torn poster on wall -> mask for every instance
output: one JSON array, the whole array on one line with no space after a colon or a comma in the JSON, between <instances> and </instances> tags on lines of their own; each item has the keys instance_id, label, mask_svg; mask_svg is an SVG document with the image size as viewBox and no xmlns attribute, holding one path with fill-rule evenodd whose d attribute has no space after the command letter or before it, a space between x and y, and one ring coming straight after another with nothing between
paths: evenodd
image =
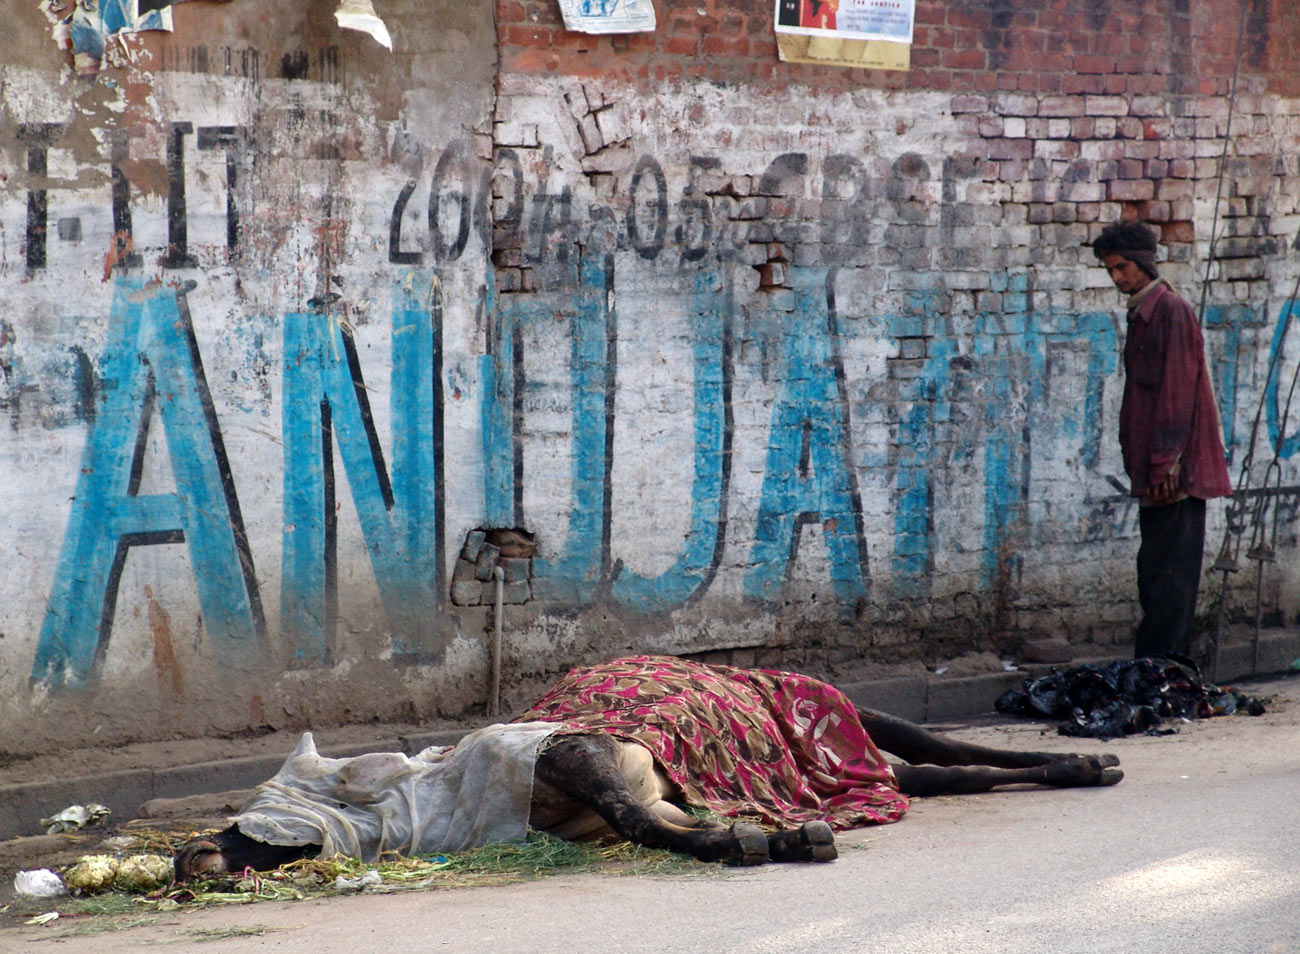
<instances>
[{"instance_id":1,"label":"torn poster on wall","mask_svg":"<svg viewBox=\"0 0 1300 954\"><path fill-rule=\"evenodd\" d=\"M656 25L655 12L652 0L558 0L566 29L572 31L596 34L642 32L654 32Z\"/></svg>"},{"instance_id":2,"label":"torn poster on wall","mask_svg":"<svg viewBox=\"0 0 1300 954\"><path fill-rule=\"evenodd\" d=\"M364 32L390 51L392 51L392 42L390 34L384 22L377 14L371 0L341 0L335 12L336 21L340 28Z\"/></svg>"},{"instance_id":3,"label":"torn poster on wall","mask_svg":"<svg viewBox=\"0 0 1300 954\"><path fill-rule=\"evenodd\" d=\"M74 68L80 76L95 76L106 59L111 66L124 65L131 58L123 40L129 36L145 30L162 30L170 32L173 28L171 6L181 0L43 0L39 7L53 25L52 33L59 49L69 49L73 52Z\"/></svg>"},{"instance_id":4,"label":"torn poster on wall","mask_svg":"<svg viewBox=\"0 0 1300 954\"><path fill-rule=\"evenodd\" d=\"M776 0L775 29L780 59L786 61L885 69L908 69L910 65L910 47L913 36L915 0Z\"/></svg>"}]
</instances>

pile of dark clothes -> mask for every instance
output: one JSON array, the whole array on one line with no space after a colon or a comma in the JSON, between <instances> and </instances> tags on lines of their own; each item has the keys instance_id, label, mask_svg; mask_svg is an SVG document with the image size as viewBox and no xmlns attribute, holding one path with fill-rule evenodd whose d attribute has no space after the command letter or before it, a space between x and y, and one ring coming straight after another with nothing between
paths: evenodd
<instances>
[{"instance_id":1,"label":"pile of dark clothes","mask_svg":"<svg viewBox=\"0 0 1300 954\"><path fill-rule=\"evenodd\" d=\"M1134 733L1169 734L1177 729L1160 729L1162 720L1170 718L1204 718L1242 712L1260 716L1265 711L1263 703L1231 688L1204 683L1196 665L1185 658L1144 658L1115 662L1103 667L1085 664L1060 673L1054 669L1047 675L1025 681L1021 687L1007 691L994 704L998 712L1036 718L1066 719L1059 729L1060 734L1079 737L1112 738Z\"/></svg>"}]
</instances>

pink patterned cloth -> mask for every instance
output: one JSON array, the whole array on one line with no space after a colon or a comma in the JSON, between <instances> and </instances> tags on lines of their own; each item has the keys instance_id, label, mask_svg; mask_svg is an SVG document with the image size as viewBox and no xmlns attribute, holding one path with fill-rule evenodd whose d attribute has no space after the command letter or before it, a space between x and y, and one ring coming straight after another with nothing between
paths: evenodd
<instances>
[{"instance_id":1,"label":"pink patterned cloth","mask_svg":"<svg viewBox=\"0 0 1300 954\"><path fill-rule=\"evenodd\" d=\"M635 656L592 667L574 669L517 721L560 722L560 733L581 734L603 732L644 745L692 804L724 814L757 816L770 825L784 826L821 818L838 830L898 820L908 808L907 798L898 791L893 771L865 730L852 703L835 687L803 675L771 670L748 670L702 664L667 656Z\"/></svg>"}]
</instances>

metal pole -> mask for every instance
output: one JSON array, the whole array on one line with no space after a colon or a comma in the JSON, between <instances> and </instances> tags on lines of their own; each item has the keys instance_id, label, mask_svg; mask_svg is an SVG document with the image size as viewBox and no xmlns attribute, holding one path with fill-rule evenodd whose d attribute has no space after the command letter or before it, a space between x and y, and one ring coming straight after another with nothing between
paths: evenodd
<instances>
[{"instance_id":1,"label":"metal pole","mask_svg":"<svg viewBox=\"0 0 1300 954\"><path fill-rule=\"evenodd\" d=\"M494 637L492 650L490 691L488 703L488 715L497 716L500 710L501 661L503 636L504 570L499 565L493 568L493 576L495 584Z\"/></svg>"}]
</instances>

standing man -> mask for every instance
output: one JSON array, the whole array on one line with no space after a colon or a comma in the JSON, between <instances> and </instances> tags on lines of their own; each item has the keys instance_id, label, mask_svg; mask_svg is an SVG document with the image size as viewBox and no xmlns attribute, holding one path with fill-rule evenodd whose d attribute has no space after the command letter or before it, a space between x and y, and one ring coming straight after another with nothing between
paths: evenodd
<instances>
[{"instance_id":1,"label":"standing man","mask_svg":"<svg viewBox=\"0 0 1300 954\"><path fill-rule=\"evenodd\" d=\"M1125 379L1118 434L1132 495L1139 498L1141 542L1137 560L1138 590L1143 616L1135 635L1135 657L1164 656L1171 652L1189 657L1204 545L1206 500L1231 494L1218 413L1205 357L1203 340L1193 308L1158 273L1155 263L1158 238L1144 223L1128 220L1105 227L1091 247L1118 289L1127 296L1128 319L1124 355Z\"/></svg>"}]
</instances>

